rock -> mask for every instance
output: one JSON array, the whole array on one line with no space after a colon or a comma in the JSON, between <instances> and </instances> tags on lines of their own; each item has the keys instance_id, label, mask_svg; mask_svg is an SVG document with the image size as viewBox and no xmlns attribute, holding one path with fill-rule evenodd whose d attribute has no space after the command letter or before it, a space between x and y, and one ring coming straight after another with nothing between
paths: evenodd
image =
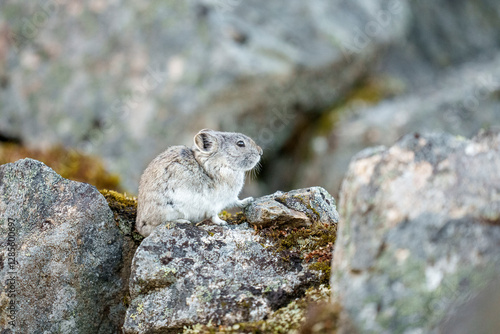
<instances>
[{"instance_id":1,"label":"rock","mask_svg":"<svg viewBox=\"0 0 500 334\"><path fill-rule=\"evenodd\" d=\"M246 224L227 227L209 226L198 227L192 224L180 224L170 223L158 227L139 247L134 258L130 283L130 290L132 302L128 310L124 326L124 333L148 333L179 330L186 326L198 323L228 324L262 319L273 310L285 305L287 301L304 293L306 287L311 286L317 277L299 263L295 262L288 263L273 256L272 252L266 250L267 244Z\"/></svg>"},{"instance_id":2,"label":"rock","mask_svg":"<svg viewBox=\"0 0 500 334\"><path fill-rule=\"evenodd\" d=\"M122 325L125 312L123 300L127 293L128 269L122 256L126 253L123 238L115 225L112 214L105 200L94 187L87 184L64 179L42 163L30 158L0 166L0 331L26 333L116 333Z\"/></svg>"},{"instance_id":3,"label":"rock","mask_svg":"<svg viewBox=\"0 0 500 334\"><path fill-rule=\"evenodd\" d=\"M478 63L468 63L458 69L452 70L424 88L416 89L403 96L383 101L375 105L370 105L357 101L345 105L344 109L336 110L338 121L329 134L318 134L313 137L312 142L324 143L323 149L314 151L310 160L299 167L295 174L294 186L300 187L306 184L321 183L327 191L336 196L350 160L356 153L367 147L381 145L390 145L407 133L427 131L436 132L448 132L455 135L470 137L477 133L482 127L500 127L498 112L500 105L498 97L500 90L500 53L493 61Z\"/></svg>"},{"instance_id":4,"label":"rock","mask_svg":"<svg viewBox=\"0 0 500 334\"><path fill-rule=\"evenodd\" d=\"M381 147L364 151L354 158L342 186L339 205L342 218L333 257L331 286L337 300L341 301L345 317L361 332L394 333L436 333L446 319L454 314L459 306L476 294L490 281L500 274L500 254L497 249L500 242L500 132L480 133L472 140L446 134L407 135L389 149Z\"/></svg>"},{"instance_id":5,"label":"rock","mask_svg":"<svg viewBox=\"0 0 500 334\"><path fill-rule=\"evenodd\" d=\"M335 317L337 309L329 307L325 307L326 312L322 312L321 319L314 318L317 322L313 324L306 322L306 319L316 315L311 312L328 305L330 299L331 293L330 289L323 284L318 287L310 288L305 292L305 296L294 300L284 307L277 310L271 314L264 320L242 323L226 326L211 324L204 325L200 324L184 329L183 334L217 333L217 334L242 333L267 333L271 334L280 333L299 333L304 334L312 332L306 329L312 329L314 333L334 334L335 327L335 323L331 321L332 316Z\"/></svg>"},{"instance_id":6,"label":"rock","mask_svg":"<svg viewBox=\"0 0 500 334\"><path fill-rule=\"evenodd\" d=\"M391 46L381 60L377 72L385 77L392 77L396 79L410 90L416 89L430 85L441 77L448 69L461 66L468 62L487 63L500 51L500 42L498 35L500 28L500 24L497 18L500 13L500 3L494 0L478 0L473 3L461 0L451 3L445 0L438 0L431 2L416 1L408 3L412 14L406 36Z\"/></svg>"},{"instance_id":7,"label":"rock","mask_svg":"<svg viewBox=\"0 0 500 334\"><path fill-rule=\"evenodd\" d=\"M288 192L283 192L279 191L271 195L261 197L245 208L245 216L250 224L261 227L266 227L280 225L284 225L294 227L310 227L316 222L331 224L336 224L339 218L337 212L334 198L324 189L320 187L312 187L310 188L295 190Z\"/></svg>"},{"instance_id":8,"label":"rock","mask_svg":"<svg viewBox=\"0 0 500 334\"><path fill-rule=\"evenodd\" d=\"M451 314L440 327L441 333L467 334L476 332L479 333L496 333L500 327L500 321L497 310L500 309L500 278L495 281L491 282L476 296L467 301Z\"/></svg>"},{"instance_id":9,"label":"rock","mask_svg":"<svg viewBox=\"0 0 500 334\"><path fill-rule=\"evenodd\" d=\"M500 22L497 18L500 14L500 4L494 0L480 0L473 3L463 0L455 1L451 3L445 0L439 0L431 2L413 2L409 4L413 15L408 38L415 45L413 49L429 62L439 66L446 66L459 64L473 59L479 55L497 52L500 48L500 40L497 35L500 30Z\"/></svg>"},{"instance_id":10,"label":"rock","mask_svg":"<svg viewBox=\"0 0 500 334\"><path fill-rule=\"evenodd\" d=\"M137 247L144 238L144 237L138 233L135 227L137 212L137 198L128 196L127 194L122 194L115 191L105 189L100 191L107 201L109 206L113 213L116 224L123 235ZM132 248L135 253L136 248L132 247Z\"/></svg>"},{"instance_id":11,"label":"rock","mask_svg":"<svg viewBox=\"0 0 500 334\"><path fill-rule=\"evenodd\" d=\"M0 7L1 32L0 37L0 136L18 139L30 146L47 146L63 143L103 157L112 171L120 173L126 189L134 193L141 173L150 160L169 145L190 144L195 133L202 128L211 127L225 131L236 131L248 134L269 151L276 151L294 135L294 129L341 99L346 92L371 70L369 65L383 52L384 48L404 36L410 16L406 2L351 0L348 5L339 0L291 0L281 4L262 0L246 1L193 0L138 3L124 1L98 2L87 0L74 5L53 1L42 5L30 2L1 2Z\"/></svg>"},{"instance_id":12,"label":"rock","mask_svg":"<svg viewBox=\"0 0 500 334\"><path fill-rule=\"evenodd\" d=\"M226 220L238 223L222 226L175 223L162 224L148 237L143 240L134 257L130 282L130 293L132 301L127 313L124 329L124 333L149 333L177 331L185 326L202 325L228 325L263 320L280 307L286 306L293 299L303 296L306 288L318 285L329 277L329 258L325 253L330 254L336 234L337 213L335 209L335 201L323 188L316 187L283 193L278 193L257 199L249 212L266 219L266 224L256 224L254 229L250 227L243 213ZM279 200L285 204L273 224L265 208ZM297 227L306 224L307 229Z\"/></svg>"}]
</instances>

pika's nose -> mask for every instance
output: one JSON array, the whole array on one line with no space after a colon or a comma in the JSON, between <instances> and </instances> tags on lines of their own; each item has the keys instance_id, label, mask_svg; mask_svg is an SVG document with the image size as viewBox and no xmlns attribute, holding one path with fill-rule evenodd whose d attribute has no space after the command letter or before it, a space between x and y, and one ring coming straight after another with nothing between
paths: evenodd
<instances>
[{"instance_id":1,"label":"pika's nose","mask_svg":"<svg viewBox=\"0 0 500 334\"><path fill-rule=\"evenodd\" d=\"M261 157L263 155L263 151L261 147L259 146L257 146L259 154Z\"/></svg>"}]
</instances>

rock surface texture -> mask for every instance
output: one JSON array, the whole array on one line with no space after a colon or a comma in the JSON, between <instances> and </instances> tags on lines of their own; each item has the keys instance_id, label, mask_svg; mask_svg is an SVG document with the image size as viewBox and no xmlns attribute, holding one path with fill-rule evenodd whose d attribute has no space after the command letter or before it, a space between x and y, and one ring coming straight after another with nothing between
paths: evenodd
<instances>
[{"instance_id":1,"label":"rock surface texture","mask_svg":"<svg viewBox=\"0 0 500 334\"><path fill-rule=\"evenodd\" d=\"M355 154L367 146L390 145L407 133L424 131L445 132L470 138L483 127L500 127L500 119L499 115L500 105L499 95L500 89L500 55L492 60L466 64L443 75L439 79L423 88L414 89L405 95L373 105L354 101L336 112L342 113L333 131L327 137L319 136L315 139L329 144L321 151L317 151L310 161L301 165L295 176L300 181L295 185L320 183L335 196L340 186L350 161Z\"/></svg>"},{"instance_id":2,"label":"rock surface texture","mask_svg":"<svg viewBox=\"0 0 500 334\"><path fill-rule=\"evenodd\" d=\"M0 166L0 332L10 333L9 329L16 333L114 333L121 327L125 311L123 300L126 293L124 286L128 280L123 273L127 271L122 262L123 239L118 231L107 203L95 188L87 184L64 179L42 163L29 158Z\"/></svg>"},{"instance_id":3,"label":"rock surface texture","mask_svg":"<svg viewBox=\"0 0 500 334\"><path fill-rule=\"evenodd\" d=\"M307 227L316 222L325 223L338 222L339 217L336 208L334 198L324 189L320 187L313 187L311 188L301 189L288 192L283 192L279 191L273 194L259 198L245 208L245 215L248 222L253 225L261 227L266 227L274 225L285 225L293 227Z\"/></svg>"},{"instance_id":4,"label":"rock surface texture","mask_svg":"<svg viewBox=\"0 0 500 334\"><path fill-rule=\"evenodd\" d=\"M440 330L448 317L452 316L459 306L478 293L499 273L500 263L500 133L481 133L472 140L445 134L407 135L388 150L382 147L363 151L353 159L342 187L339 206L342 218L332 263L332 290L344 309L344 315L358 332L395 333L434 333ZM341 328L347 333L354 329Z\"/></svg>"},{"instance_id":5,"label":"rock surface texture","mask_svg":"<svg viewBox=\"0 0 500 334\"><path fill-rule=\"evenodd\" d=\"M167 223L159 226L140 244L133 261L130 288L132 301L128 310L124 326L125 333L154 333L179 331L185 326L208 323L225 325L263 319L273 311L285 305L293 299L303 295L306 288L319 284L320 272L310 269L308 264L299 258L283 258L276 252L270 239L263 238L246 223L224 226ZM332 199L329 194L325 199L317 202L323 210L327 204L326 200ZM329 212L336 218L335 203L332 200ZM321 198L320 188L313 188L310 192ZM335 224L337 220L328 220L327 224ZM296 192L303 194L306 190Z\"/></svg>"}]
</instances>

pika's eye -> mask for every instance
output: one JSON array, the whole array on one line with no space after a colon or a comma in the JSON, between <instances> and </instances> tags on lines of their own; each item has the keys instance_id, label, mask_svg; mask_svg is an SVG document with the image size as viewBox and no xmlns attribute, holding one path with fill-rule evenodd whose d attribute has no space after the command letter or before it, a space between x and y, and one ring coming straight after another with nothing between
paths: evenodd
<instances>
[{"instance_id":1,"label":"pika's eye","mask_svg":"<svg viewBox=\"0 0 500 334\"><path fill-rule=\"evenodd\" d=\"M241 147L245 147L245 143L241 140L236 143L237 145L237 146Z\"/></svg>"}]
</instances>

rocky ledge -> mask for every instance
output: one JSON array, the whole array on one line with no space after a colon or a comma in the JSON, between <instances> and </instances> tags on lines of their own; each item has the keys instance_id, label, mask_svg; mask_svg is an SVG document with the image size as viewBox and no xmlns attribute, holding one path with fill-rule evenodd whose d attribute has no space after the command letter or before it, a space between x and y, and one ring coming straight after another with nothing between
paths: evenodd
<instances>
[{"instance_id":1,"label":"rocky ledge","mask_svg":"<svg viewBox=\"0 0 500 334\"><path fill-rule=\"evenodd\" d=\"M307 288L319 285L323 272L314 267L312 262L307 262L307 258L299 253L284 252L277 247L277 240L256 231L262 224L251 227L242 214L236 224L225 226L215 226L208 221L197 226L192 224L170 223L162 224L141 243L134 258L130 283L131 302L124 325L124 333L150 333L180 331L185 327L197 324L232 325L238 323L262 320L279 308L287 305L290 301L303 296ZM338 220L334 199L322 188L315 187L286 193L279 192L279 199L270 204L272 196L257 200L248 210L252 211L257 208L264 212L274 211L276 204L281 208L279 224L273 224L283 232L286 225L293 227L297 225L298 216L308 221L308 226L319 225L323 227L336 224ZM328 210L329 218L324 214L312 214Z\"/></svg>"},{"instance_id":2,"label":"rocky ledge","mask_svg":"<svg viewBox=\"0 0 500 334\"><path fill-rule=\"evenodd\" d=\"M193 331L201 325L220 325L229 326L239 323L259 322L270 316L278 322L272 312L286 306L295 311L296 299L305 296L324 295L324 289L305 291L328 281L331 255L338 219L334 199L322 188L314 187L276 195L276 201L267 197L257 200L251 210L270 213L278 204L281 210L279 222L249 223L244 213L233 215L224 213L229 226L216 226L207 221L198 225L167 223L160 226L147 238L143 239L134 231L136 200L112 191L99 191L91 185L65 179L37 160L24 159L0 166L0 329L31 333L42 332L75 333L147 333L180 332L184 329ZM302 315L293 326L299 327Z\"/></svg>"}]
</instances>

